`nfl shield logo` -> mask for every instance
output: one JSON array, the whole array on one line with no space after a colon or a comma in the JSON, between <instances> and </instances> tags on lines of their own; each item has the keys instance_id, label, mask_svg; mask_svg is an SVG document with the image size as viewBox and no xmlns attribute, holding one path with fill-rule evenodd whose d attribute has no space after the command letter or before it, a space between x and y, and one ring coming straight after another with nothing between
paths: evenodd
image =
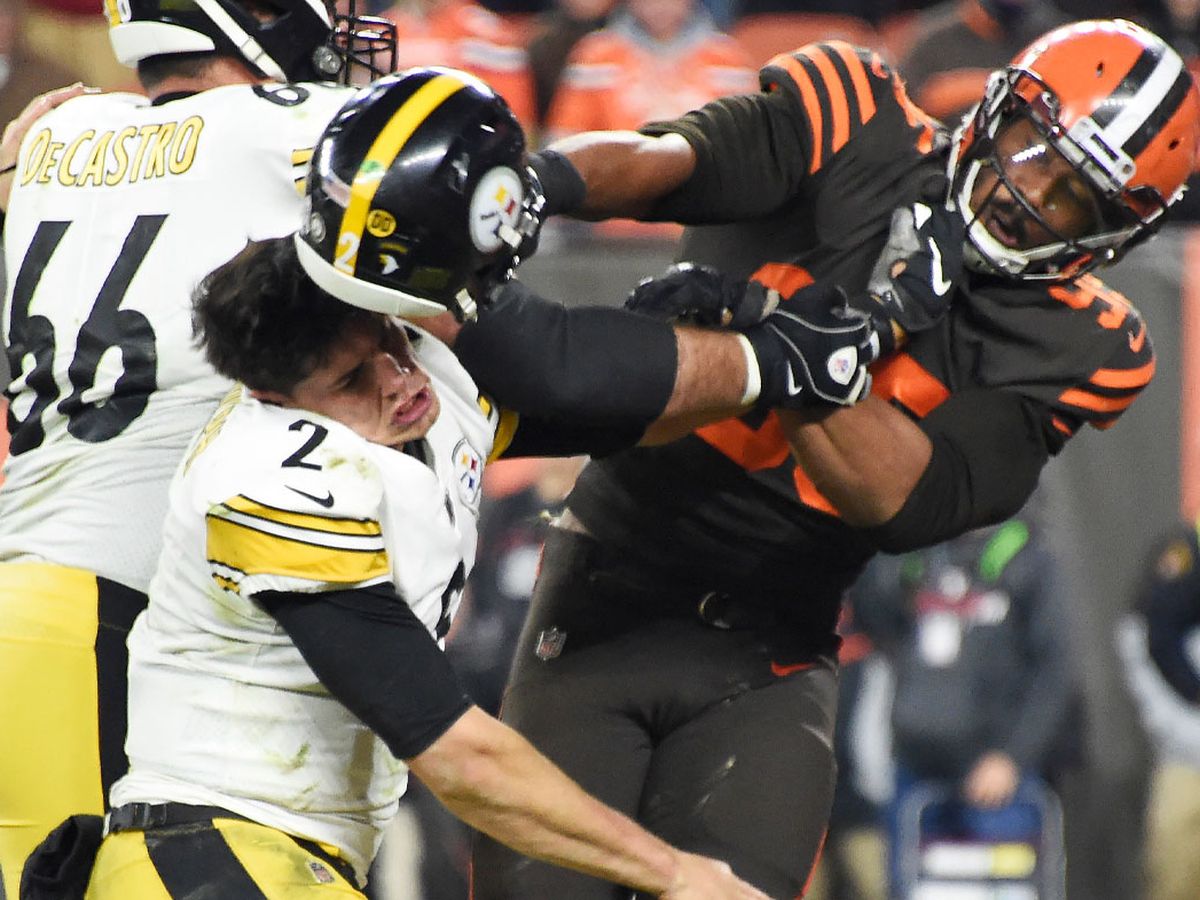
<instances>
[{"instance_id":1,"label":"nfl shield logo","mask_svg":"<svg viewBox=\"0 0 1200 900\"><path fill-rule=\"evenodd\" d=\"M567 637L566 633L553 626L539 633L535 649L535 654L541 661L547 661L558 657L561 653Z\"/></svg>"},{"instance_id":2,"label":"nfl shield logo","mask_svg":"<svg viewBox=\"0 0 1200 900\"><path fill-rule=\"evenodd\" d=\"M482 458L464 438L454 448L453 457L460 498L468 507L475 508L480 499L483 462Z\"/></svg>"}]
</instances>

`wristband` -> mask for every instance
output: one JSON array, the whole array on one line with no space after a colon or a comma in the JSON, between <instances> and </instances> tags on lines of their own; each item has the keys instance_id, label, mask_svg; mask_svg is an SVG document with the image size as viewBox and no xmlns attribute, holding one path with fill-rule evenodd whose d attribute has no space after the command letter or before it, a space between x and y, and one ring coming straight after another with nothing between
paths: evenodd
<instances>
[{"instance_id":1,"label":"wristband","mask_svg":"<svg viewBox=\"0 0 1200 900\"><path fill-rule=\"evenodd\" d=\"M586 183L575 165L563 154L554 150L542 150L528 155L527 163L539 179L547 203L542 215L548 216L572 213L583 204L587 191Z\"/></svg>"},{"instance_id":2,"label":"wristband","mask_svg":"<svg viewBox=\"0 0 1200 900\"><path fill-rule=\"evenodd\" d=\"M758 358L749 339L744 334L738 333L737 337L746 359L746 387L740 402L741 406L750 406L758 400L761 393L761 377Z\"/></svg>"}]
</instances>

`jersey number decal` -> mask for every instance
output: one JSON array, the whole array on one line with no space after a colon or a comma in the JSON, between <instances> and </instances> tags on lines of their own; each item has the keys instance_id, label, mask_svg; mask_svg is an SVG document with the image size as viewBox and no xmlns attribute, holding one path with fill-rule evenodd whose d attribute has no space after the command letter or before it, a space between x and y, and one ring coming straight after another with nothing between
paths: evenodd
<instances>
[{"instance_id":1,"label":"jersey number decal","mask_svg":"<svg viewBox=\"0 0 1200 900\"><path fill-rule=\"evenodd\" d=\"M460 560L441 598L442 611L435 630L436 638L440 640L446 636L450 630L452 619L452 612L451 608L454 600L462 593L465 583L465 564Z\"/></svg>"},{"instance_id":2,"label":"jersey number decal","mask_svg":"<svg viewBox=\"0 0 1200 900\"><path fill-rule=\"evenodd\" d=\"M300 431L306 428L313 428L313 433L298 450L289 456L281 463L281 467L290 467L314 470L321 470L321 465L305 461L305 457L315 449L328 436L328 429L316 423L302 419L294 422L289 426L289 431Z\"/></svg>"},{"instance_id":3,"label":"jersey number decal","mask_svg":"<svg viewBox=\"0 0 1200 900\"><path fill-rule=\"evenodd\" d=\"M139 311L119 308L126 291L165 221L166 215L138 216L76 339L75 352L67 371L71 392L58 401L57 411L66 417L68 432L81 441L101 443L122 433L145 409L150 394L156 389L157 359L155 334L147 318ZM38 227L14 283L7 359L15 380L22 378L35 397L24 419L16 414L11 387L8 426L11 436L10 451L14 456L40 446L45 438L42 413L59 398L60 390L53 371L57 342L52 323L45 316L29 314L30 303L46 267L72 223L68 222L42 222ZM112 350L120 350L122 371L108 396L92 397L102 358ZM32 367L26 372L26 361L32 358Z\"/></svg>"}]
</instances>

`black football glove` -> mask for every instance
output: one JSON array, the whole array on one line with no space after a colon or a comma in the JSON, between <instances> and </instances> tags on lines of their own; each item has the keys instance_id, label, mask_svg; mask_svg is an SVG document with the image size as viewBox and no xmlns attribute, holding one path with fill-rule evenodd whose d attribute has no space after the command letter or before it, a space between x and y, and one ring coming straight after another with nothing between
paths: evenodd
<instances>
[{"instance_id":1,"label":"black football glove","mask_svg":"<svg viewBox=\"0 0 1200 900\"><path fill-rule=\"evenodd\" d=\"M670 266L662 275L642 280L627 297L624 308L664 321L681 322L740 330L761 321L779 303L779 294L756 283L732 278L709 266L685 262Z\"/></svg>"},{"instance_id":2,"label":"black football glove","mask_svg":"<svg viewBox=\"0 0 1200 900\"><path fill-rule=\"evenodd\" d=\"M744 330L757 359L761 384L756 407L797 409L818 406L851 406L868 396L871 380L866 366L880 354L879 337L869 314L849 307L845 294L839 286L818 282L801 289L782 302L779 307L760 323Z\"/></svg>"},{"instance_id":3,"label":"black football glove","mask_svg":"<svg viewBox=\"0 0 1200 900\"><path fill-rule=\"evenodd\" d=\"M963 267L965 223L957 209L946 207L944 179L939 178L930 183L918 201L894 211L887 243L871 272L867 290L882 307L882 313L909 335L928 329L935 325L947 311Z\"/></svg>"}]
</instances>

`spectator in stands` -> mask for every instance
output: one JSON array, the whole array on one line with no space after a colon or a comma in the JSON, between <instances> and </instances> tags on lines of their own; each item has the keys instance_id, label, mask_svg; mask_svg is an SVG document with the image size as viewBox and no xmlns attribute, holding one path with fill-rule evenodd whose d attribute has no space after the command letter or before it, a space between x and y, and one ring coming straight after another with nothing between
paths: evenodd
<instances>
[{"instance_id":1,"label":"spectator in stands","mask_svg":"<svg viewBox=\"0 0 1200 900\"><path fill-rule=\"evenodd\" d=\"M951 125L965 112L977 103L990 73L1012 58L1035 38L1071 18L1049 0L945 0L920 14L917 31L907 54L897 67L906 81L910 97L927 113Z\"/></svg>"},{"instance_id":2,"label":"spectator in stands","mask_svg":"<svg viewBox=\"0 0 1200 900\"><path fill-rule=\"evenodd\" d=\"M1147 564L1136 610L1118 626L1118 645L1130 684L1157 756L1147 810L1145 854L1146 900L1194 900L1200 880L1200 784L1200 572L1197 524L1182 524L1161 539Z\"/></svg>"},{"instance_id":3,"label":"spectator in stands","mask_svg":"<svg viewBox=\"0 0 1200 900\"><path fill-rule=\"evenodd\" d=\"M582 38L569 58L568 67L548 112L546 127L548 138L555 139L582 131L636 128L646 121L671 118L723 95L757 92L757 73L742 49L731 38L718 30L707 12L694 0L627 0L623 8L614 14L606 28Z\"/></svg>"},{"instance_id":4,"label":"spectator in stands","mask_svg":"<svg viewBox=\"0 0 1200 900\"><path fill-rule=\"evenodd\" d=\"M26 0L0 0L0 122L8 122L15 118L34 97L65 84L85 79L85 73L80 66L61 63L34 50L28 43Z\"/></svg>"},{"instance_id":5,"label":"spectator in stands","mask_svg":"<svg viewBox=\"0 0 1200 900\"><path fill-rule=\"evenodd\" d=\"M533 77L536 114L539 125L543 124L572 50L584 36L605 26L610 15L620 0L558 0L554 7L540 16L534 24L527 50Z\"/></svg>"},{"instance_id":6,"label":"spectator in stands","mask_svg":"<svg viewBox=\"0 0 1200 900\"><path fill-rule=\"evenodd\" d=\"M897 557L876 557L854 591L860 623L891 661L895 672L895 692L891 716L897 788L888 814L893 889L900 887L898 848L905 800L917 786L944 783L958 792L963 802L932 827L938 832L996 840L1016 839L1037 832L1037 814L1031 806L1015 802L1032 795L1041 782L1053 782L1068 756L1070 730L1079 695L1069 666L1068 633L1057 563L1037 528L1035 517L1027 514L999 525L977 530L935 547Z\"/></svg>"},{"instance_id":7,"label":"spectator in stands","mask_svg":"<svg viewBox=\"0 0 1200 900\"><path fill-rule=\"evenodd\" d=\"M39 0L0 0L0 7L27 5L25 20L19 29L22 40L31 53L73 73L66 81L80 78L88 84L108 90L115 89L141 90L132 72L117 61L110 44L107 17L101 13L107 2L116 5L116 0ZM65 83L61 78L54 87Z\"/></svg>"},{"instance_id":8,"label":"spectator in stands","mask_svg":"<svg viewBox=\"0 0 1200 900\"><path fill-rule=\"evenodd\" d=\"M515 26L473 0L400 0L382 14L396 23L398 30L397 69L432 65L447 66L470 72L484 81L504 98L527 132L536 126L532 75L522 38Z\"/></svg>"}]
</instances>

